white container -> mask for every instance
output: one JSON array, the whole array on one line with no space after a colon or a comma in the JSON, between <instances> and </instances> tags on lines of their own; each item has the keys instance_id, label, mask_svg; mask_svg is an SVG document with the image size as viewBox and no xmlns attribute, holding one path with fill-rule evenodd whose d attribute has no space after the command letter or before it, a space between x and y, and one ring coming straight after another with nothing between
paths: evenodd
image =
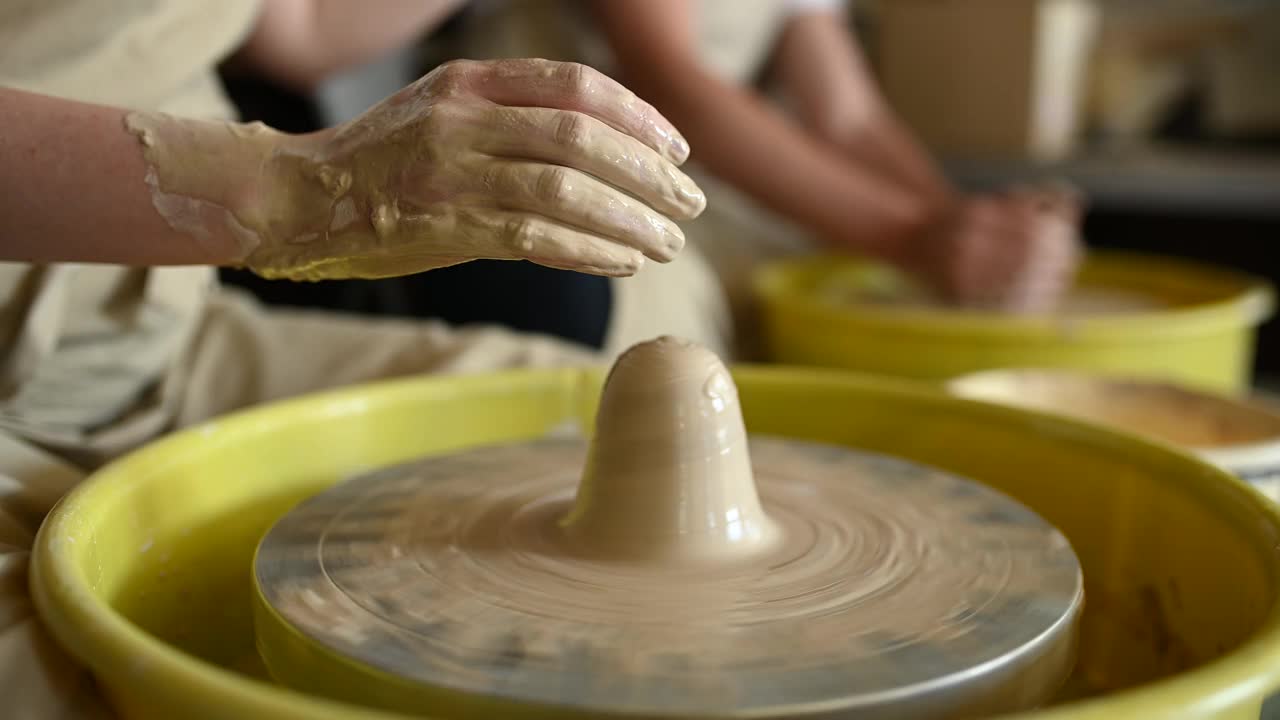
<instances>
[{"instance_id":1,"label":"white container","mask_svg":"<svg viewBox=\"0 0 1280 720\"><path fill-rule=\"evenodd\" d=\"M1248 482L1271 499L1280 503L1280 414L1259 403L1226 397L1169 383L1048 370L998 370L967 375L947 382L948 391L961 397L1050 412L1105 425L1182 447Z\"/></svg>"}]
</instances>

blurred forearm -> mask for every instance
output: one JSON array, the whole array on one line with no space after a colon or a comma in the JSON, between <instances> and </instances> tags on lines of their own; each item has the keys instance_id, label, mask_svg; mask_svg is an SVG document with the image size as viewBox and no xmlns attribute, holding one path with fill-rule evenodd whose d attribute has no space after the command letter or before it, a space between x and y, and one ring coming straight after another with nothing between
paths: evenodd
<instances>
[{"instance_id":1,"label":"blurred forearm","mask_svg":"<svg viewBox=\"0 0 1280 720\"><path fill-rule=\"evenodd\" d=\"M266 0L254 29L235 59L239 64L250 67L285 85L301 91L308 91L333 74L374 60L407 44L445 20L453 12L464 4L464 0L377 0L373 2L353 2L349 0Z\"/></svg>"},{"instance_id":2,"label":"blurred forearm","mask_svg":"<svg viewBox=\"0 0 1280 720\"><path fill-rule=\"evenodd\" d=\"M819 136L838 147L855 161L936 203L949 203L950 187L927 153L895 116L879 92L866 61L841 15L829 12L812 12L798 15L788 23L779 44L777 70L785 92L794 103L804 122Z\"/></svg>"},{"instance_id":3,"label":"blurred forearm","mask_svg":"<svg viewBox=\"0 0 1280 720\"><path fill-rule=\"evenodd\" d=\"M598 17L621 64L624 82L652 103L688 137L696 160L764 205L800 223L819 236L854 251L885 256L897 256L905 244L933 220L933 208L917 194L882 180L877 174L849 162L799 128L757 94L714 75L696 59L691 38L692 18L687 0L603 0L595 5Z\"/></svg>"}]
</instances>

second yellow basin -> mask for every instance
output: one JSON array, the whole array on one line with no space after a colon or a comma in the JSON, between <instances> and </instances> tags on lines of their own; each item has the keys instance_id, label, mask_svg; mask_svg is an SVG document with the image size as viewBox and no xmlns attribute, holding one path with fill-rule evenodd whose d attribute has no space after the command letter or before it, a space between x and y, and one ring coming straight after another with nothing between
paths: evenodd
<instances>
[{"instance_id":1,"label":"second yellow basin","mask_svg":"<svg viewBox=\"0 0 1280 720\"><path fill-rule=\"evenodd\" d=\"M1246 389L1250 379L1256 329L1273 311L1273 290L1267 283L1246 275L1159 257L1101 253L1089 257L1079 277L1079 287L1098 293L1115 293L1148 299L1161 307L1087 316L1019 316L915 307L890 303L854 302L830 290L843 285L855 296L859 290L892 294L904 285L886 268L851 259L820 257L778 262L763 269L755 280L761 302L766 346L772 360L789 364L824 366L925 380L940 380L982 370L1014 367L1066 368L1172 380L1212 390L1236 392Z\"/></svg>"}]
</instances>

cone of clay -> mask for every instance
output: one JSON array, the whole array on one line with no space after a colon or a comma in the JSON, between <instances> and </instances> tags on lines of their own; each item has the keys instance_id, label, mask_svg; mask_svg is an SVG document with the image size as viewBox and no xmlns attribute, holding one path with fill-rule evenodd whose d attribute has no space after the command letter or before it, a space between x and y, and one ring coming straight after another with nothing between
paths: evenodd
<instances>
[{"instance_id":1,"label":"cone of clay","mask_svg":"<svg viewBox=\"0 0 1280 720\"><path fill-rule=\"evenodd\" d=\"M753 477L736 387L722 362L714 353L694 343L671 337L662 337L632 347L617 360L606 382L596 421L596 429L573 509L561 523L567 538L582 550L600 557L674 563L731 560L756 554L776 540L777 531L762 510Z\"/></svg>"}]
</instances>

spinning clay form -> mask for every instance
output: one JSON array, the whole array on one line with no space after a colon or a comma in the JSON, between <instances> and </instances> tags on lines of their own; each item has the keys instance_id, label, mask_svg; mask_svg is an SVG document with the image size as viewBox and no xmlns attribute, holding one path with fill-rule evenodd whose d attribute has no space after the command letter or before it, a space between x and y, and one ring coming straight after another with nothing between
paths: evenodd
<instances>
[{"instance_id":1,"label":"spinning clay form","mask_svg":"<svg viewBox=\"0 0 1280 720\"><path fill-rule=\"evenodd\" d=\"M591 439L551 438L427 458L349 479L299 505L268 532L255 557L259 649L271 673L284 683L314 689L316 675L336 678L324 692L346 701L439 717L550 717L709 718L756 717L961 718L1037 706L1054 698L1072 669L1083 593L1080 567L1066 537L1028 509L992 489L933 468L842 447L747 434L733 378L714 353L690 343L665 337L639 344L620 356L606 380Z\"/></svg>"},{"instance_id":2,"label":"spinning clay form","mask_svg":"<svg viewBox=\"0 0 1280 720\"><path fill-rule=\"evenodd\" d=\"M574 508L563 523L566 534L583 546L618 557L643 558L665 562L732 560L763 551L778 539L778 530L762 510L754 482L743 422L733 381L719 359L707 349L667 337L634 347L619 358L606 383L584 474Z\"/></svg>"}]
</instances>

